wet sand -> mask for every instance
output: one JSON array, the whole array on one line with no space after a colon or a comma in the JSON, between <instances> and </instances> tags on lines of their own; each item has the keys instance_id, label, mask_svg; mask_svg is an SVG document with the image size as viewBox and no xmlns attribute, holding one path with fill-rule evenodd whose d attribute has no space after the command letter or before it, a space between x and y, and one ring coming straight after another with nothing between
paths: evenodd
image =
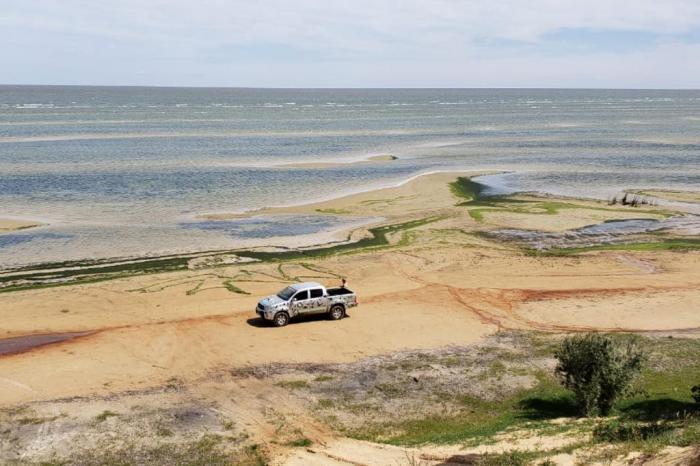
<instances>
[{"instance_id":1,"label":"wet sand","mask_svg":"<svg viewBox=\"0 0 700 466\"><path fill-rule=\"evenodd\" d=\"M30 335L10 338L0 339L0 356L5 355L21 353L29 351L35 348L64 342L88 335L92 332L67 332L65 333Z\"/></svg>"},{"instance_id":2,"label":"wet sand","mask_svg":"<svg viewBox=\"0 0 700 466\"><path fill-rule=\"evenodd\" d=\"M42 223L28 220L24 220L12 218L0 218L0 234L2 233L31 228L43 225Z\"/></svg>"}]
</instances>

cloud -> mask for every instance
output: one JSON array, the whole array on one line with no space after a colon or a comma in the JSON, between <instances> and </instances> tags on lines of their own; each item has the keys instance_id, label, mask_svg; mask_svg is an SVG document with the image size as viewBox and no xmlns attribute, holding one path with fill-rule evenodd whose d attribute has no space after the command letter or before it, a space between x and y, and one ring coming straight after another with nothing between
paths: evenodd
<instances>
[{"instance_id":1,"label":"cloud","mask_svg":"<svg viewBox=\"0 0 700 466\"><path fill-rule=\"evenodd\" d=\"M12 66L0 72L0 82L46 82L85 79L99 83L111 82L124 84L150 78L152 84L192 84L249 85L259 82L270 83L269 73L295 69L297 85L314 86L335 74L328 66L343 70L342 85L369 85L371 81L387 82L389 69L401 69L413 76L425 76L424 81L395 76L395 86L412 85L430 86L458 80L446 75L437 80L430 70L462 76L469 69L480 79L458 79L468 85L478 82L501 82L505 67L514 85L531 83L533 78L543 73L542 83L552 77L568 82L570 70L561 70L562 66L579 69L581 63L599 70L602 77L618 71L607 82L619 82L626 76L638 82L640 77L616 65L622 62L645 68L644 59L660 60L680 72L693 67L685 53L693 49L700 22L700 2L695 0L579 1L543 0L436 0L370 1L308 0L286 1L164 0L142 1L28 0L5 5L0 13L0 41L14 46L2 52L4 62ZM671 80L660 70L649 70L648 84L679 82L678 76ZM85 60L93 60L108 68L94 71L85 66ZM129 78L124 68L142 69L140 77ZM115 81L104 81L104 72L112 70ZM285 75L273 81L279 86L285 85ZM45 73L35 74L42 63ZM219 76L205 75L216 70Z\"/></svg>"}]
</instances>

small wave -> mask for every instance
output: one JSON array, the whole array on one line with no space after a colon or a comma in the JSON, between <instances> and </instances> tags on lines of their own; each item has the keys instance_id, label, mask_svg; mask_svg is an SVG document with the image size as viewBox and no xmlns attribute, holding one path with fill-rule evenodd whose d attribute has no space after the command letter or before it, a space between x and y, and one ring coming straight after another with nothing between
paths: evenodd
<instances>
[{"instance_id":1,"label":"small wave","mask_svg":"<svg viewBox=\"0 0 700 466\"><path fill-rule=\"evenodd\" d=\"M55 108L55 104L33 103L26 103L22 104L17 104L13 107L20 109L36 109Z\"/></svg>"}]
</instances>

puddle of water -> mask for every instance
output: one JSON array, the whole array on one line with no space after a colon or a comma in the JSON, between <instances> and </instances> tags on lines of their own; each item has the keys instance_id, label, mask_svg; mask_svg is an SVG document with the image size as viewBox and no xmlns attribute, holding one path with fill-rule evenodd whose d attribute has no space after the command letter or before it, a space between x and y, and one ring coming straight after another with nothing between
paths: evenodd
<instances>
[{"instance_id":1,"label":"puddle of water","mask_svg":"<svg viewBox=\"0 0 700 466\"><path fill-rule=\"evenodd\" d=\"M691 215L667 218L662 220L640 219L614 220L557 233L510 229L502 229L488 233L499 239L521 242L535 249L541 249L575 247L584 247L628 241L630 236L664 230L673 230L686 234L697 234L700 230L700 216Z\"/></svg>"},{"instance_id":2,"label":"puddle of water","mask_svg":"<svg viewBox=\"0 0 700 466\"><path fill-rule=\"evenodd\" d=\"M342 218L330 216L312 215L278 215L274 216L260 216L249 218L224 221L202 221L179 224L183 228L218 232L234 238L270 238L284 236L290 236L314 234L354 224L359 221L366 221L366 219L350 218Z\"/></svg>"},{"instance_id":3,"label":"puddle of water","mask_svg":"<svg viewBox=\"0 0 700 466\"><path fill-rule=\"evenodd\" d=\"M23 232L21 233L5 233L0 235L0 248L8 247L30 242L37 240L56 240L69 239L71 236L49 232Z\"/></svg>"},{"instance_id":4,"label":"puddle of water","mask_svg":"<svg viewBox=\"0 0 700 466\"><path fill-rule=\"evenodd\" d=\"M94 333L92 332L67 332L65 333L31 335L4 339L0 339L0 355L4 355L21 353L37 347L58 343Z\"/></svg>"}]
</instances>

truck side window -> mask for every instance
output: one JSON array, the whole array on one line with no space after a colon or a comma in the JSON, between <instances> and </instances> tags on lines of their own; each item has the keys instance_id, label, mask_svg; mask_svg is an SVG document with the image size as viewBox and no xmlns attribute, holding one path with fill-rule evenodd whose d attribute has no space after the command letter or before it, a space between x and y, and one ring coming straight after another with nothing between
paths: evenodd
<instances>
[{"instance_id":1,"label":"truck side window","mask_svg":"<svg viewBox=\"0 0 700 466\"><path fill-rule=\"evenodd\" d=\"M307 290L299 292L295 295L294 299L299 300L307 300L308 298L308 290Z\"/></svg>"},{"instance_id":2,"label":"truck side window","mask_svg":"<svg viewBox=\"0 0 700 466\"><path fill-rule=\"evenodd\" d=\"M315 298L319 298L323 296L323 290L321 289L313 289L311 290L310 291L310 297L311 299Z\"/></svg>"}]
</instances>

